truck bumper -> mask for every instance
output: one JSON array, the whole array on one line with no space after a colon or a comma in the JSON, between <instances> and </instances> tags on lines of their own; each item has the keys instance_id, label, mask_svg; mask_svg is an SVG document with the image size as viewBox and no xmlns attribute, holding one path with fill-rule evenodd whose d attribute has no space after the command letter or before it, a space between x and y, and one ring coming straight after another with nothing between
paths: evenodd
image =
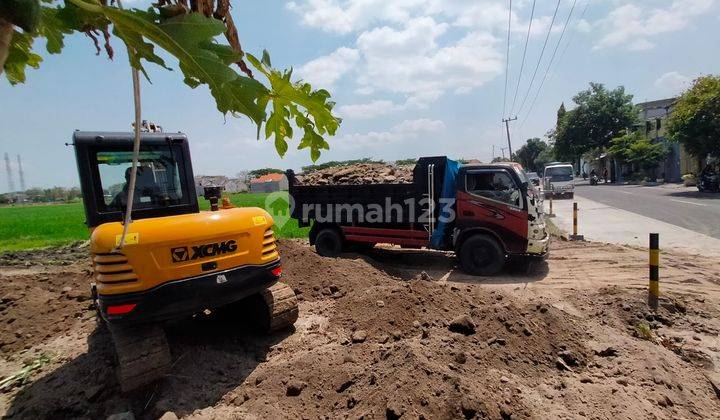
<instances>
[{"instance_id":1,"label":"truck bumper","mask_svg":"<svg viewBox=\"0 0 720 420\"><path fill-rule=\"evenodd\" d=\"M264 265L244 266L232 269L184 279L168 282L146 291L115 295L97 295L97 301L102 317L111 324L126 324L164 321L192 315L206 309L212 309L235 302L269 287L280 279L280 259Z\"/></svg>"},{"instance_id":2,"label":"truck bumper","mask_svg":"<svg viewBox=\"0 0 720 420\"><path fill-rule=\"evenodd\" d=\"M543 258L547 257L548 252L549 248L550 235L546 232L544 239L535 240L537 239L528 239L528 246L526 255L532 257L538 257Z\"/></svg>"}]
</instances>

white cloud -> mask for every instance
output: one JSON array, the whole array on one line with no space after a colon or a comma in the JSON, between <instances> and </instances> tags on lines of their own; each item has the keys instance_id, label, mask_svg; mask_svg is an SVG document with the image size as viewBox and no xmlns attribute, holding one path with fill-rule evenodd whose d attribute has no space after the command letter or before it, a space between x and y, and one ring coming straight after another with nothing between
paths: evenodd
<instances>
[{"instance_id":1,"label":"white cloud","mask_svg":"<svg viewBox=\"0 0 720 420\"><path fill-rule=\"evenodd\" d=\"M416 119L412 120L405 120L386 131L373 131L366 133L355 133L340 136L334 140L334 144L341 148L350 149L366 148L376 146L386 145L406 140L419 138L423 134L437 132L445 129L445 123L439 120L423 119Z\"/></svg>"},{"instance_id":2,"label":"white cloud","mask_svg":"<svg viewBox=\"0 0 720 420\"><path fill-rule=\"evenodd\" d=\"M446 21L456 26L489 31L506 31L508 18L508 0L299 0L287 3L285 8L299 15L303 24L331 33L346 34L364 30L374 25L390 23L395 24L402 24L414 18L426 16ZM515 2L511 16L513 32L525 34L528 23L522 21L519 15L529 15L529 2ZM550 21L550 16L541 16L538 12L533 22L532 36L545 32Z\"/></svg>"},{"instance_id":3,"label":"white cloud","mask_svg":"<svg viewBox=\"0 0 720 420\"><path fill-rule=\"evenodd\" d=\"M409 20L400 27L383 26L362 32L357 38L355 48L342 47L331 54L313 60L300 67L299 71L302 77L323 86L330 85L352 71L356 85L355 93L367 95L381 93L399 94L404 96L404 101L397 104L380 100L370 101L366 104L347 105L338 109L347 116L361 118L371 118L384 112L408 109L424 109L447 92L466 94L501 74L504 69L504 60L500 40L488 32L471 31L457 41L443 43L449 24L437 22L431 17L426 16Z\"/></svg>"},{"instance_id":4,"label":"white cloud","mask_svg":"<svg viewBox=\"0 0 720 420\"><path fill-rule=\"evenodd\" d=\"M681 92L689 87L692 80L692 78L681 74L676 71L672 71L662 74L654 83L655 86L662 91L663 94L672 95L677 95Z\"/></svg>"},{"instance_id":5,"label":"white cloud","mask_svg":"<svg viewBox=\"0 0 720 420\"><path fill-rule=\"evenodd\" d=\"M357 50L345 47L341 47L332 53L328 55L320 57L306 63L297 70L298 74L305 80L315 85L329 87L352 69L360 58Z\"/></svg>"},{"instance_id":6,"label":"white cloud","mask_svg":"<svg viewBox=\"0 0 720 420\"><path fill-rule=\"evenodd\" d=\"M430 16L411 20L401 29L383 27L364 32L358 37L357 47L362 57L361 69L357 81L360 85L378 91L406 94L413 107L421 107L435 100L448 90L464 92L481 85L499 75L503 69L503 59L498 47L498 40L487 32L471 32L457 42L444 46L438 46L438 39L448 27L441 23L436 23Z\"/></svg>"},{"instance_id":7,"label":"white cloud","mask_svg":"<svg viewBox=\"0 0 720 420\"><path fill-rule=\"evenodd\" d=\"M367 103L343 105L338 107L337 110L338 115L343 118L360 119L369 119L384 115L403 109L403 106L394 103L394 102L387 100L374 100Z\"/></svg>"},{"instance_id":8,"label":"white cloud","mask_svg":"<svg viewBox=\"0 0 720 420\"><path fill-rule=\"evenodd\" d=\"M422 0L350 0L343 1L333 0L306 0L298 2L292 1L285 6L290 10L300 15L302 22L306 25L334 33L345 34L368 27L372 23L378 21L403 22L410 18L412 11L422 7L428 1Z\"/></svg>"},{"instance_id":9,"label":"white cloud","mask_svg":"<svg viewBox=\"0 0 720 420\"><path fill-rule=\"evenodd\" d=\"M714 5L715 0L675 0L667 8L646 8L633 4L626 4L618 7L611 11L607 17L597 22L599 28L604 34L595 45L595 49L623 46L631 50L645 50L655 47L650 38L659 34L675 32L684 28L690 23L692 19L702 15Z\"/></svg>"},{"instance_id":10,"label":"white cloud","mask_svg":"<svg viewBox=\"0 0 720 420\"><path fill-rule=\"evenodd\" d=\"M592 24L585 19L582 19L577 22L576 26L576 30L583 33L588 33L592 30L593 26Z\"/></svg>"}]
</instances>

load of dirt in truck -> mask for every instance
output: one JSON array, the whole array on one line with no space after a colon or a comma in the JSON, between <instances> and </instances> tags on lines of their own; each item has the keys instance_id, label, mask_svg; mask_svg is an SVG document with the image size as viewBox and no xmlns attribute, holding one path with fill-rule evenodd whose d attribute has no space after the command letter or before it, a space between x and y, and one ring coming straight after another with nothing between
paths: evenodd
<instances>
[{"instance_id":1,"label":"load of dirt in truck","mask_svg":"<svg viewBox=\"0 0 720 420\"><path fill-rule=\"evenodd\" d=\"M413 183L412 173L414 165L396 165L381 163L361 163L358 164L330 167L305 173L296 177L296 183L300 185L328 185L351 184L357 185L362 184L389 183Z\"/></svg>"}]
</instances>

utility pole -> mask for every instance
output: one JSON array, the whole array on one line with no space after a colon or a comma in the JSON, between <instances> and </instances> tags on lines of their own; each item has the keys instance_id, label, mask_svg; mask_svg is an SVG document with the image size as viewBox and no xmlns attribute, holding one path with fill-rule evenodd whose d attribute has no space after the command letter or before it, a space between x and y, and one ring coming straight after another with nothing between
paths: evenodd
<instances>
[{"instance_id":1,"label":"utility pole","mask_svg":"<svg viewBox=\"0 0 720 420\"><path fill-rule=\"evenodd\" d=\"M511 142L509 128L509 122L517 120L517 116L513 118L504 119L502 120L505 124L506 125L506 129L508 145L509 154L511 161L513 153L512 151Z\"/></svg>"},{"instance_id":2,"label":"utility pole","mask_svg":"<svg viewBox=\"0 0 720 420\"><path fill-rule=\"evenodd\" d=\"M492 145L492 158L494 161L495 155L495 145Z\"/></svg>"},{"instance_id":3,"label":"utility pole","mask_svg":"<svg viewBox=\"0 0 720 420\"><path fill-rule=\"evenodd\" d=\"M20 155L17 155L18 169L19 175L20 189L23 193L26 189L26 188L23 169L22 166L21 159Z\"/></svg>"},{"instance_id":4,"label":"utility pole","mask_svg":"<svg viewBox=\"0 0 720 420\"><path fill-rule=\"evenodd\" d=\"M6 169L8 180L8 192L11 193L15 191L15 187L12 172L10 165L10 159L8 154L7 151L4 155L4 157Z\"/></svg>"},{"instance_id":5,"label":"utility pole","mask_svg":"<svg viewBox=\"0 0 720 420\"><path fill-rule=\"evenodd\" d=\"M505 155L504 150L508 149L506 148L501 148L501 151L503 160L505 160Z\"/></svg>"}]
</instances>

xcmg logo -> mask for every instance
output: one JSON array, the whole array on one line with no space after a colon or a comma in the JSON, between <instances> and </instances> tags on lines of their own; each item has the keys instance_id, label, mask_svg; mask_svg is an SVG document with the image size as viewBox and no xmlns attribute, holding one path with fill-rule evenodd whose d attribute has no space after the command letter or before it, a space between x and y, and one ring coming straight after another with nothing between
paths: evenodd
<instances>
[{"instance_id":1,"label":"xcmg logo","mask_svg":"<svg viewBox=\"0 0 720 420\"><path fill-rule=\"evenodd\" d=\"M181 262L220 255L233 252L238 248L235 240L230 240L221 242L204 244L202 245L187 247L177 247L171 249L172 262Z\"/></svg>"}]
</instances>

